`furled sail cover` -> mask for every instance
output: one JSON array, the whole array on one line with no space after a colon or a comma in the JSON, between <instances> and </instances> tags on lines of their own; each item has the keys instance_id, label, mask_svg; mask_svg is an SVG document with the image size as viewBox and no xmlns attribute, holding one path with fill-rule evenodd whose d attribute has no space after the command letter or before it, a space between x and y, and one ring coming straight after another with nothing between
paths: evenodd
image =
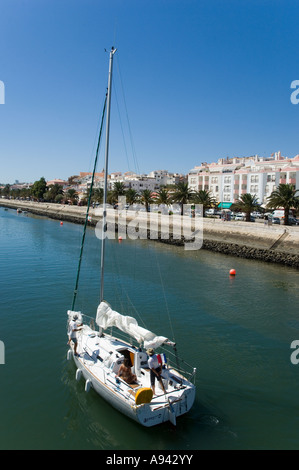
<instances>
[{"instance_id":1,"label":"furled sail cover","mask_svg":"<svg viewBox=\"0 0 299 470\"><path fill-rule=\"evenodd\" d=\"M97 311L96 322L100 328L106 329L110 327L114 326L126 333L135 338L140 345L143 341L145 348L156 348L163 344L163 343L167 341L167 337L157 336L148 330L139 326L135 318L128 316L124 316L113 310L107 302L104 301L99 304Z\"/></svg>"}]
</instances>

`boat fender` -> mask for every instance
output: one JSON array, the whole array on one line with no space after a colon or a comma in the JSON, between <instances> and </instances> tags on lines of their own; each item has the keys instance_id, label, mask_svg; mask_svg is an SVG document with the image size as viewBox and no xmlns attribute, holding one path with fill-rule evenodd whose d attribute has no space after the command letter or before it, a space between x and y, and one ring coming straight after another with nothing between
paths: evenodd
<instances>
[{"instance_id":1,"label":"boat fender","mask_svg":"<svg viewBox=\"0 0 299 470\"><path fill-rule=\"evenodd\" d=\"M81 369L77 369L76 374L76 380L79 381L81 377L82 373Z\"/></svg>"},{"instance_id":2,"label":"boat fender","mask_svg":"<svg viewBox=\"0 0 299 470\"><path fill-rule=\"evenodd\" d=\"M72 355L72 351L70 350L68 350L67 353L67 360L71 360Z\"/></svg>"},{"instance_id":3,"label":"boat fender","mask_svg":"<svg viewBox=\"0 0 299 470\"><path fill-rule=\"evenodd\" d=\"M89 392L90 389L92 384L91 380L87 379L85 385L85 392Z\"/></svg>"},{"instance_id":4,"label":"boat fender","mask_svg":"<svg viewBox=\"0 0 299 470\"><path fill-rule=\"evenodd\" d=\"M146 403L150 403L152 399L153 395L153 392L151 388L149 388L143 387L145 388L140 388L136 393L135 397L135 401L136 405L144 404Z\"/></svg>"}]
</instances>

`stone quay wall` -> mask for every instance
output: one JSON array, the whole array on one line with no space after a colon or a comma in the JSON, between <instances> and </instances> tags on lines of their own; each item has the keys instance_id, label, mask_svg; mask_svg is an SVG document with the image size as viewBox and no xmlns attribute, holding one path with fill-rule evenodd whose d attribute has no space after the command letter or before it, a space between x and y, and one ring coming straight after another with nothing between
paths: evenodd
<instances>
[{"instance_id":1,"label":"stone quay wall","mask_svg":"<svg viewBox=\"0 0 299 470\"><path fill-rule=\"evenodd\" d=\"M259 260L266 262L279 263L299 269L299 226L265 225L263 220L252 223L237 221L223 221L219 219L203 218L202 223L202 248L208 250L243 258ZM80 224L84 224L86 217L86 207L14 200L0 199L0 206L13 209L19 208L24 211L41 216ZM139 230L147 233L145 238L150 238L165 243L182 246L187 242L184 236L175 236L179 229L186 227L196 229L196 221L186 216L181 217L180 215L169 216L159 214L159 222L157 236L153 238L145 212L139 212ZM107 217L115 225L116 231L128 225L136 216L135 211L128 211L119 215L117 210L109 209ZM91 208L89 213L90 219L88 224L94 226L102 219L101 210ZM169 236L163 238L163 232L160 227L168 225Z\"/></svg>"}]
</instances>

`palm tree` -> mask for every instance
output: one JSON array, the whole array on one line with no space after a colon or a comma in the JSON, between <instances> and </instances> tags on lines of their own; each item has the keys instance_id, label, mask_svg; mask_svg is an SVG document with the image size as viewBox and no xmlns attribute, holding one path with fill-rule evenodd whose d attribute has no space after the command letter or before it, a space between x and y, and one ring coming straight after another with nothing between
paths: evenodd
<instances>
[{"instance_id":1,"label":"palm tree","mask_svg":"<svg viewBox=\"0 0 299 470\"><path fill-rule=\"evenodd\" d=\"M141 203L145 205L146 211L147 212L149 212L149 207L150 205L153 201L152 196L152 192L148 189L146 189L142 191L140 201L141 199Z\"/></svg>"},{"instance_id":2,"label":"palm tree","mask_svg":"<svg viewBox=\"0 0 299 470\"><path fill-rule=\"evenodd\" d=\"M117 196L123 196L125 193L125 186L123 182L116 181L113 186L113 190L116 195L117 193Z\"/></svg>"},{"instance_id":3,"label":"palm tree","mask_svg":"<svg viewBox=\"0 0 299 470\"><path fill-rule=\"evenodd\" d=\"M121 181L115 181L114 185L113 183L113 188L111 192L110 199L112 203L112 204L117 203L118 203L118 198L125 195L126 191L124 183Z\"/></svg>"},{"instance_id":4,"label":"palm tree","mask_svg":"<svg viewBox=\"0 0 299 470\"><path fill-rule=\"evenodd\" d=\"M92 201L98 203L102 203L103 201L103 188L96 188L92 190Z\"/></svg>"},{"instance_id":5,"label":"palm tree","mask_svg":"<svg viewBox=\"0 0 299 470\"><path fill-rule=\"evenodd\" d=\"M274 190L268 198L267 208L276 209L282 207L284 210L284 226L289 224L288 218L289 220L289 212L292 207L298 207L299 201L299 197L295 194L299 191L296 190L292 184L279 184L278 188Z\"/></svg>"},{"instance_id":6,"label":"palm tree","mask_svg":"<svg viewBox=\"0 0 299 470\"><path fill-rule=\"evenodd\" d=\"M165 213L164 212L168 214L168 207L171 202L171 198L169 192L169 190L165 187L161 187L157 193L157 198L156 196L155 203L157 203L159 206L159 211L163 213Z\"/></svg>"},{"instance_id":7,"label":"palm tree","mask_svg":"<svg viewBox=\"0 0 299 470\"><path fill-rule=\"evenodd\" d=\"M192 199L194 203L198 204L202 204L203 208L203 217L205 217L205 210L212 207L216 205L216 200L214 196L213 197L211 191L204 190L200 190L196 192L195 192Z\"/></svg>"},{"instance_id":8,"label":"palm tree","mask_svg":"<svg viewBox=\"0 0 299 470\"><path fill-rule=\"evenodd\" d=\"M246 214L245 220L250 223L250 214L255 210L259 209L258 199L257 199L256 195L253 195L249 193L245 193L234 203L232 204L231 209L243 212Z\"/></svg>"},{"instance_id":9,"label":"palm tree","mask_svg":"<svg viewBox=\"0 0 299 470\"><path fill-rule=\"evenodd\" d=\"M170 201L170 198L168 189L161 187L163 188L160 188L158 192L157 191L158 197L156 198L156 202L160 204L162 204L169 205Z\"/></svg>"},{"instance_id":10,"label":"palm tree","mask_svg":"<svg viewBox=\"0 0 299 470\"><path fill-rule=\"evenodd\" d=\"M67 190L66 194L67 200L68 198L71 202L73 204L77 203L77 202L79 198L77 193L75 189L71 188Z\"/></svg>"},{"instance_id":11,"label":"palm tree","mask_svg":"<svg viewBox=\"0 0 299 470\"><path fill-rule=\"evenodd\" d=\"M176 189L174 194L173 196L173 200L174 202L178 202L181 206L181 215L183 215L183 213L184 205L188 203L188 201L192 198L192 194L193 194L188 185L188 183L181 182L176 185Z\"/></svg>"},{"instance_id":12,"label":"palm tree","mask_svg":"<svg viewBox=\"0 0 299 470\"><path fill-rule=\"evenodd\" d=\"M126 191L125 196L126 194L126 201L129 205L133 205L134 204L137 202L139 197L137 191L132 188L130 188Z\"/></svg>"}]
</instances>

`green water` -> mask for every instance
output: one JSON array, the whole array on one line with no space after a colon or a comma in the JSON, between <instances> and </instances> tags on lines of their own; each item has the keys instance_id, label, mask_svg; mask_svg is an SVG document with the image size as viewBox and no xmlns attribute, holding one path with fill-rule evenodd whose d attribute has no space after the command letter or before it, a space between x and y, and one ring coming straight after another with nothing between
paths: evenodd
<instances>
[{"instance_id":1,"label":"green water","mask_svg":"<svg viewBox=\"0 0 299 470\"><path fill-rule=\"evenodd\" d=\"M5 364L0 364L0 449L47 449L150 450L251 449L299 449L299 365L293 365L290 360L292 340L299 339L299 292L298 271L290 268L234 258L201 250L192 252L154 242L125 240L121 243L108 240L105 286L105 296L115 309L134 316L155 332L175 339L182 356L197 369L197 394L194 406L190 413L178 420L175 430L167 423L157 428L144 428L117 412L91 390L87 395L84 390L84 382L75 382L75 364L67 361L66 312L71 305L82 232L82 226L21 214L0 208L0 225L1 309L0 340L5 344ZM99 243L93 229L89 228L76 308L94 317L98 299L100 282L99 265ZM228 272L235 267L237 275L231 280Z\"/></svg>"}]
</instances>

